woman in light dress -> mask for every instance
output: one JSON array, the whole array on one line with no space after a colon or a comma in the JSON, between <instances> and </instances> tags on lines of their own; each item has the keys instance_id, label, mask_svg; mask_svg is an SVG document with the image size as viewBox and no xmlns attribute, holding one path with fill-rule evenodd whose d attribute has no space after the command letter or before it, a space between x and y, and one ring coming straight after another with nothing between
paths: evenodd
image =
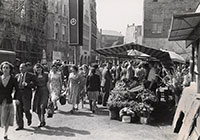
<instances>
[{"instance_id":1,"label":"woman in light dress","mask_svg":"<svg viewBox=\"0 0 200 140\"><path fill-rule=\"evenodd\" d=\"M53 64L51 68L51 70L49 74L49 83L50 97L53 103L55 111L56 110L58 109L57 102L59 99L61 93L62 87L62 78L61 74L58 70L58 66L55 64Z\"/></svg>"},{"instance_id":2,"label":"woman in light dress","mask_svg":"<svg viewBox=\"0 0 200 140\"><path fill-rule=\"evenodd\" d=\"M72 108L70 112L73 113L74 113L74 111L78 109L78 105L80 101L80 97L81 81L81 77L78 72L78 67L76 66L72 66L71 69L71 73L69 74L68 83L69 97L68 101L70 105L71 103L72 107Z\"/></svg>"}]
</instances>

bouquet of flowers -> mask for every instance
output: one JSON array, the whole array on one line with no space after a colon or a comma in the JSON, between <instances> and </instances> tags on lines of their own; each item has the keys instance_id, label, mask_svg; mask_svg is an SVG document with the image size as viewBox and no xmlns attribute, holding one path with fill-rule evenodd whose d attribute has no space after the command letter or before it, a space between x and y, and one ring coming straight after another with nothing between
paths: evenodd
<instances>
[{"instance_id":1,"label":"bouquet of flowers","mask_svg":"<svg viewBox=\"0 0 200 140\"><path fill-rule=\"evenodd\" d=\"M152 108L150 104L149 106L147 103L142 102L138 104L137 111L138 116L143 117L147 117L148 118L153 110L153 106Z\"/></svg>"},{"instance_id":2,"label":"bouquet of flowers","mask_svg":"<svg viewBox=\"0 0 200 140\"><path fill-rule=\"evenodd\" d=\"M158 99L154 93L151 91L146 89L144 90L137 95L136 98L137 98L139 102L144 102L148 103L157 102L158 100Z\"/></svg>"}]
</instances>

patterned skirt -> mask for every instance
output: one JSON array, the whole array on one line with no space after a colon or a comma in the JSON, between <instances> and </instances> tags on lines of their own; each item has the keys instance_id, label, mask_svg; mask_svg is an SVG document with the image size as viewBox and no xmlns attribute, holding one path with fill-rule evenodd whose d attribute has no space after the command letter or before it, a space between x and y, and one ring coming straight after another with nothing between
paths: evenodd
<instances>
[{"instance_id":1,"label":"patterned skirt","mask_svg":"<svg viewBox=\"0 0 200 140\"><path fill-rule=\"evenodd\" d=\"M91 100L98 100L99 91L88 91L88 99Z\"/></svg>"},{"instance_id":2,"label":"patterned skirt","mask_svg":"<svg viewBox=\"0 0 200 140\"><path fill-rule=\"evenodd\" d=\"M2 127L9 126L13 126L14 124L14 106L11 102L11 104L2 103L4 104L0 105L0 126Z\"/></svg>"}]
</instances>

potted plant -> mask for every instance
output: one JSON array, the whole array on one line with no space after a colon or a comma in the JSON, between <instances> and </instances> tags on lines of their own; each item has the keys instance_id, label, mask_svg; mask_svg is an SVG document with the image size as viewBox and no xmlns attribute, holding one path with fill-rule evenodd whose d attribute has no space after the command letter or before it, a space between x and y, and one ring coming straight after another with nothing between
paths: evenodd
<instances>
[{"instance_id":1,"label":"potted plant","mask_svg":"<svg viewBox=\"0 0 200 140\"><path fill-rule=\"evenodd\" d=\"M144 102L140 102L142 103L139 103L137 109L137 113L140 118L140 122L143 124L149 123L148 122L148 120L152 111L153 111L153 107L150 107L152 106Z\"/></svg>"}]
</instances>

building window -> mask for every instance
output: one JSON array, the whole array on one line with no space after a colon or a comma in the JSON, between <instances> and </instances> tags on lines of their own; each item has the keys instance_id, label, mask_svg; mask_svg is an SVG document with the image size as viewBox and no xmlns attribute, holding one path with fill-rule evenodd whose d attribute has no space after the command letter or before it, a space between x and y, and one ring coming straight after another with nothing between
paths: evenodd
<instances>
[{"instance_id":1,"label":"building window","mask_svg":"<svg viewBox=\"0 0 200 140\"><path fill-rule=\"evenodd\" d=\"M55 24L54 33L54 39L58 40L59 30L59 24L57 23Z\"/></svg>"},{"instance_id":2,"label":"building window","mask_svg":"<svg viewBox=\"0 0 200 140\"><path fill-rule=\"evenodd\" d=\"M152 17L152 33L157 34L158 34L162 33L163 27L163 14L153 14Z\"/></svg>"},{"instance_id":3,"label":"building window","mask_svg":"<svg viewBox=\"0 0 200 140\"><path fill-rule=\"evenodd\" d=\"M163 27L162 23L153 23L152 28L152 33L157 34L163 33L162 32Z\"/></svg>"},{"instance_id":4,"label":"building window","mask_svg":"<svg viewBox=\"0 0 200 140\"><path fill-rule=\"evenodd\" d=\"M153 2L158 2L158 0L153 0Z\"/></svg>"},{"instance_id":5,"label":"building window","mask_svg":"<svg viewBox=\"0 0 200 140\"><path fill-rule=\"evenodd\" d=\"M66 39L66 25L62 25L62 40L65 41Z\"/></svg>"}]
</instances>

